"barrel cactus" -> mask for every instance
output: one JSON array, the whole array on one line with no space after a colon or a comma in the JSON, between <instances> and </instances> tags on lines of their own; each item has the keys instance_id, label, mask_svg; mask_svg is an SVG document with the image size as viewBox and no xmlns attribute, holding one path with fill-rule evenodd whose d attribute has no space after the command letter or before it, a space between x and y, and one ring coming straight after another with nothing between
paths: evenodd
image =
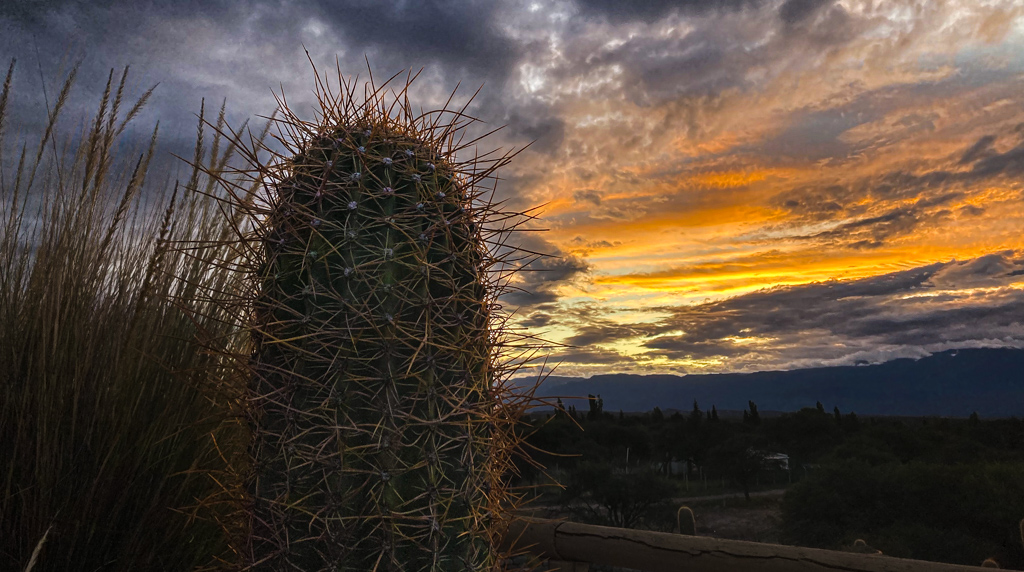
<instances>
[{"instance_id":1,"label":"barrel cactus","mask_svg":"<svg viewBox=\"0 0 1024 572\"><path fill-rule=\"evenodd\" d=\"M677 531L681 534L693 536L697 536L696 529L695 516L693 510L686 506L681 506L677 511Z\"/></svg>"},{"instance_id":2,"label":"barrel cactus","mask_svg":"<svg viewBox=\"0 0 1024 572\"><path fill-rule=\"evenodd\" d=\"M515 500L503 483L514 441L512 425L525 400L506 389L508 336L497 300L504 283L502 254L487 243L494 221L515 219L488 201L491 190L482 186L511 155L459 162L457 137L467 124L464 113L444 110L414 117L406 95L409 82L385 101L383 88L370 85L364 101L354 100L354 81L342 80L340 96L322 87L316 92L322 106L316 122L304 122L284 106L278 121L285 151L251 150L245 184L231 183L235 208L247 212L251 226L241 234L239 251L254 282L239 306L249 307L251 352L241 360L248 380L245 414L250 430L249 467L244 480L247 534L241 550L246 570L465 571L494 569L500 524Z\"/></svg>"}]
</instances>

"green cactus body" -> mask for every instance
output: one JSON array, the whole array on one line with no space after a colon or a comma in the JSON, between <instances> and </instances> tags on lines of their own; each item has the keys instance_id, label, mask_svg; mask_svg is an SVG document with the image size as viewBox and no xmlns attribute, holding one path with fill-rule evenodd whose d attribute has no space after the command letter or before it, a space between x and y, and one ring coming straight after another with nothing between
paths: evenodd
<instances>
[{"instance_id":1,"label":"green cactus body","mask_svg":"<svg viewBox=\"0 0 1024 572\"><path fill-rule=\"evenodd\" d=\"M695 515L691 508L682 505L677 511L677 527L680 534L693 536L697 535L696 530Z\"/></svg>"},{"instance_id":2,"label":"green cactus body","mask_svg":"<svg viewBox=\"0 0 1024 572\"><path fill-rule=\"evenodd\" d=\"M428 136L390 118L368 114L312 134L270 186L272 200L260 232L264 258L255 299L254 353L251 360L251 469L246 486L251 498L248 564L257 570L462 571L490 569L494 564L493 539L487 534L493 487L500 488L492 461L493 416L496 405L484 246L474 205L472 182Z\"/></svg>"}]
</instances>

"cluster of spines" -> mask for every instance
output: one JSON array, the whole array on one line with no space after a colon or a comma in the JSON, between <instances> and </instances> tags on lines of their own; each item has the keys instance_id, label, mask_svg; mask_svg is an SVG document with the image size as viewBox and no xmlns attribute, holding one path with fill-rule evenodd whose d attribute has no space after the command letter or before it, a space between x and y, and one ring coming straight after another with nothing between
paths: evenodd
<instances>
[{"instance_id":1,"label":"cluster of spines","mask_svg":"<svg viewBox=\"0 0 1024 572\"><path fill-rule=\"evenodd\" d=\"M405 94L411 78L388 106L381 88L372 87L359 105L352 94L355 82L344 82L340 97L318 88L323 115L317 123L302 122L282 102L279 140L287 152L241 146L252 168L240 171L242 184L220 176L233 217L252 225L239 230L238 267L256 277L249 291L241 291L235 305L250 312L251 353L231 356L248 383L244 413L251 427L250 462L235 498L243 503L231 532L244 531L238 551L246 569L370 570L481 570L493 568L500 559L495 549L504 519L519 498L505 487L518 441L514 420L532 402L529 393L513 393L504 382L543 345L509 328L497 302L515 269L536 256L502 244L528 214L504 212L486 198L490 190L480 187L511 155L457 162L454 154L468 147L455 138L467 122L463 111L432 112L413 118ZM455 119L442 124L445 112ZM271 150L270 161L258 156Z\"/></svg>"}]
</instances>

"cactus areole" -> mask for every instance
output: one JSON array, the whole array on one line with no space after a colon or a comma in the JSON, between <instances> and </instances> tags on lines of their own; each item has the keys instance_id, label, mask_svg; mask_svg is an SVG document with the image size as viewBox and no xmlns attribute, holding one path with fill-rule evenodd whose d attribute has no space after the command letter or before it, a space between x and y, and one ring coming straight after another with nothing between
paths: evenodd
<instances>
[{"instance_id":1,"label":"cactus areole","mask_svg":"<svg viewBox=\"0 0 1024 572\"><path fill-rule=\"evenodd\" d=\"M479 160L456 163L452 124L442 125L424 115L414 121L407 105L398 113L390 113L375 94L361 105L335 103L318 125L286 119L288 129L297 132L291 152L258 174L268 196L265 214L257 225L256 257L249 392L252 465L245 483L250 501L246 566L253 570L426 571L486 571L495 567L493 517L501 496L495 428L501 407L495 370L494 285L486 275L492 262L481 227L487 208L476 185L507 160L507 156L481 169Z\"/></svg>"}]
</instances>

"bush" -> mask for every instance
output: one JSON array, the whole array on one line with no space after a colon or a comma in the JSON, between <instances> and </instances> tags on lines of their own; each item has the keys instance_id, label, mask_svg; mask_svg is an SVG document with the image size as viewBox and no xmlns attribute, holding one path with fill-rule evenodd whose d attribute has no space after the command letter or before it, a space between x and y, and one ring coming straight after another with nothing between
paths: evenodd
<instances>
[{"instance_id":1,"label":"bush","mask_svg":"<svg viewBox=\"0 0 1024 572\"><path fill-rule=\"evenodd\" d=\"M218 362L194 342L197 332L229 344L235 317L216 310L213 301L182 308L174 300L189 297L200 280L222 290L232 287L227 269L202 267L187 252L171 246L185 240L215 240L225 232L214 201L192 192L188 199L164 186L163 210L146 210L139 197L155 193L147 175L155 151L156 129L147 148L128 150L120 135L149 98L150 89L125 114L123 98L127 69L116 86L112 72L92 129L63 139L57 121L78 69L68 75L37 147L21 147L19 161L3 155L2 129L15 66L12 61L0 98L0 165L18 165L0 177L0 427L0 570L22 570L36 547L42 548L34 569L88 570L187 570L224 553L227 543L216 518L215 503L199 506L225 492L210 473L227 469L225 454L245 438L228 416L230 387L215 387ZM221 167L233 151L213 143L207 168ZM207 156L200 131L195 153L197 164ZM198 167L185 187L202 191Z\"/></svg>"},{"instance_id":2,"label":"bush","mask_svg":"<svg viewBox=\"0 0 1024 572\"><path fill-rule=\"evenodd\" d=\"M857 461L841 461L827 464L787 491L783 504L783 534L786 541L801 545L836 549L860 537L890 556L975 565L992 556L1005 567L1021 567L1024 563L1024 553L1017 534L1017 523L1024 512L1024 463L995 463L950 465L916 462L905 464L893 463L873 466Z\"/></svg>"},{"instance_id":3,"label":"bush","mask_svg":"<svg viewBox=\"0 0 1024 572\"><path fill-rule=\"evenodd\" d=\"M653 469L643 469L628 473L615 471L610 465L591 462L581 462L571 474L565 497L572 511L590 522L622 528L635 528L646 520L650 512L660 504L670 499L676 493L676 484Z\"/></svg>"}]
</instances>

